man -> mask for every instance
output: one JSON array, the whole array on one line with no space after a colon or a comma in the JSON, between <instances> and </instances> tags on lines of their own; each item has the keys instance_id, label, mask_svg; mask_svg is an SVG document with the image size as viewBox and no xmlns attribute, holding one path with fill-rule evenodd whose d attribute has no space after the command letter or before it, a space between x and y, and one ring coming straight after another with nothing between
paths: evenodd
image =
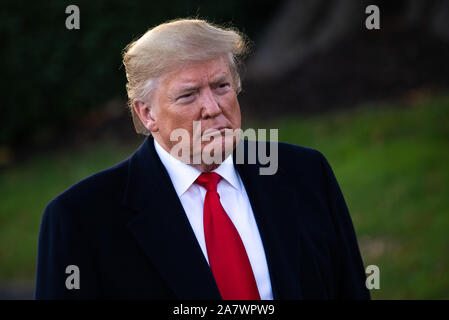
<instances>
[{"instance_id":1,"label":"man","mask_svg":"<svg viewBox=\"0 0 449 320\"><path fill-rule=\"evenodd\" d=\"M280 143L252 144L259 148L267 145L275 154L278 166L274 174L261 174L261 162L239 161L238 150L242 150L249 159L256 151L248 141L240 141L241 114L237 96L240 90L239 59L246 51L245 38L236 31L217 27L201 20L177 20L154 27L127 47L123 58L128 81L127 86L130 107L137 132L149 135L141 147L129 158L72 186L49 203L43 217L39 240L36 295L37 299L84 299L99 298L130 299L369 299L369 294L365 286L365 274L350 216L336 180L326 159L316 150Z\"/></svg>"}]
</instances>

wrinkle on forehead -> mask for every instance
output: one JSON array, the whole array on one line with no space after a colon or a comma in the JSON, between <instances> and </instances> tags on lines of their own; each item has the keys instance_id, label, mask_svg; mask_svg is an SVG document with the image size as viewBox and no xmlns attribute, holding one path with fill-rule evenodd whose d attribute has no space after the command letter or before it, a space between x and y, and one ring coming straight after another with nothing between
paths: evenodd
<instances>
[{"instance_id":1,"label":"wrinkle on forehead","mask_svg":"<svg viewBox=\"0 0 449 320\"><path fill-rule=\"evenodd\" d=\"M222 56L216 59L205 61L185 64L174 68L163 76L162 81L163 85L168 85L167 89L171 89L176 86L184 86L204 84L209 80L213 83L222 79L218 79L222 77L224 78L232 77L227 61Z\"/></svg>"}]
</instances>

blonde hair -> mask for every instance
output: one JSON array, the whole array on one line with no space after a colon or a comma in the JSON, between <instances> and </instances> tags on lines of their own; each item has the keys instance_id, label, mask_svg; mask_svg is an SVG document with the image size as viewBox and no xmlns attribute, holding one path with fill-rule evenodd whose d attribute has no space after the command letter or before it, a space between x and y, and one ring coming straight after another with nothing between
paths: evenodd
<instances>
[{"instance_id":1,"label":"blonde hair","mask_svg":"<svg viewBox=\"0 0 449 320\"><path fill-rule=\"evenodd\" d=\"M125 67L127 80L126 86L128 97L128 103L132 116L136 132L147 135L151 134L141 122L133 107L135 101L148 102L157 85L159 79L162 75L176 66L191 62L206 61L223 55L227 56L234 83L234 87L237 93L241 91L240 69L242 57L248 52L249 42L243 34L233 29L216 26L204 20L194 19L178 19L161 24L148 30L143 36L127 45L123 54L123 63Z\"/></svg>"}]
</instances>

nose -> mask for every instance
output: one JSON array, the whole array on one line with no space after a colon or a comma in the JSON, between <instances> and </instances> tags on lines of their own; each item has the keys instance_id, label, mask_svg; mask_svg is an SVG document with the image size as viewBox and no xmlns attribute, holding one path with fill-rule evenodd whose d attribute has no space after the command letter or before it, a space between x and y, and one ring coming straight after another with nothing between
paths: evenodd
<instances>
[{"instance_id":1,"label":"nose","mask_svg":"<svg viewBox=\"0 0 449 320\"><path fill-rule=\"evenodd\" d=\"M213 118L218 116L222 111L211 89L212 88L207 87L203 89L201 100L201 108L202 106L201 114L203 118Z\"/></svg>"}]
</instances>

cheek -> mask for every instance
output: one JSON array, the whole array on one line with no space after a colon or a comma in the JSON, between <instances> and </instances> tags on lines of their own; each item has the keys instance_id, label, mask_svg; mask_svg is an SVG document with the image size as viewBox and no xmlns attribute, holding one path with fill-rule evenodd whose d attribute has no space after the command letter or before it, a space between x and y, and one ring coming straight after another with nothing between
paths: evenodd
<instances>
[{"instance_id":1,"label":"cheek","mask_svg":"<svg viewBox=\"0 0 449 320\"><path fill-rule=\"evenodd\" d=\"M241 117L240 108L238 100L235 94L228 97L227 96L224 100L223 106L225 106L224 108L224 112L226 116L229 120L233 121L234 125L240 125L240 121Z\"/></svg>"},{"instance_id":2,"label":"cheek","mask_svg":"<svg viewBox=\"0 0 449 320\"><path fill-rule=\"evenodd\" d=\"M190 107L181 107L176 110L167 110L165 114L163 119L164 133L168 137L174 129L185 129L190 134L192 134L193 128L193 121L200 120L197 116L194 106Z\"/></svg>"}]
</instances>

